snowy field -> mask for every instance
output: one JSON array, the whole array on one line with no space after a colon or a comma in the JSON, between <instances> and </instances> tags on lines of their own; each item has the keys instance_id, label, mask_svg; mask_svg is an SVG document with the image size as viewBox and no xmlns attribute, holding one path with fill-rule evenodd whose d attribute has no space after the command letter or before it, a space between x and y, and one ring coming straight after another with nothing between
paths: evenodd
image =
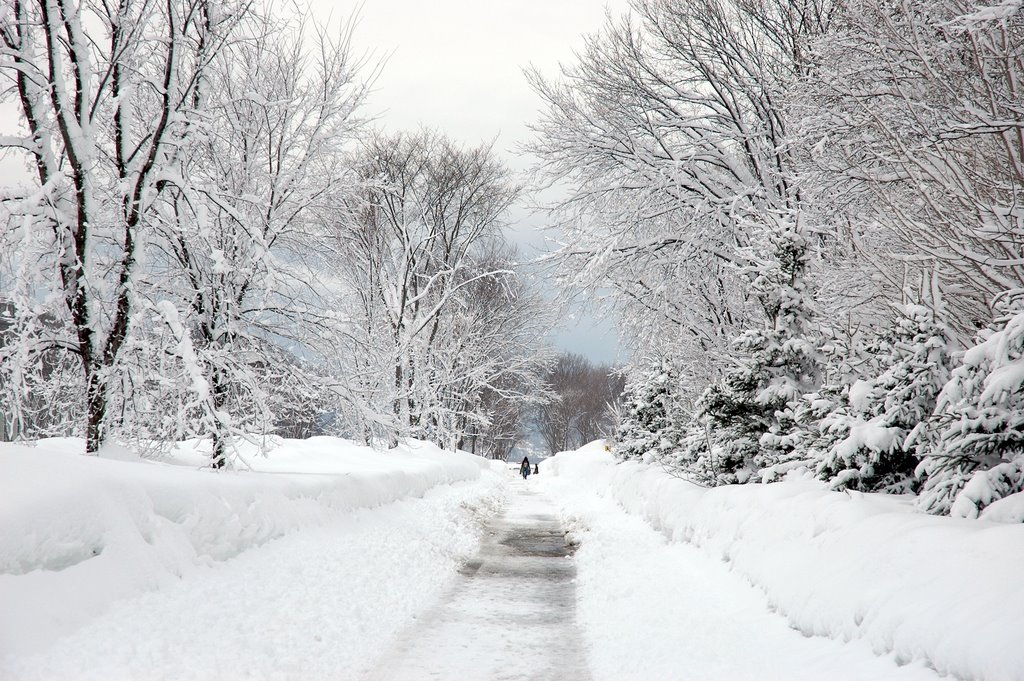
<instances>
[{"instance_id":1,"label":"snowy field","mask_svg":"<svg viewBox=\"0 0 1024 681\"><path fill-rule=\"evenodd\" d=\"M51 439L31 448L3 444L0 459L0 680L119 679L174 680L356 678L375 662L393 636L446 589L464 560L476 552L480 522L503 503L503 478L485 460L416 443L383 454L333 437L304 441L283 441L268 458L246 457L253 470L220 473L203 469L204 453L183 447L161 462L145 461L126 451L109 451L114 458L80 457L81 441Z\"/></svg>"},{"instance_id":2,"label":"snowy field","mask_svg":"<svg viewBox=\"0 0 1024 681\"><path fill-rule=\"evenodd\" d=\"M1018 641L1024 625L1024 589L1020 589L1020 566L1024 565L1024 525L928 516L913 511L912 499L828 492L821 483L804 481L704 489L665 474L661 468L615 461L597 442L576 452L562 453L542 465L537 481L563 508L567 524L580 544L577 559L580 621L590 648L595 679L860 680L954 678L984 681L1024 680L1024 649Z\"/></svg>"}]
</instances>

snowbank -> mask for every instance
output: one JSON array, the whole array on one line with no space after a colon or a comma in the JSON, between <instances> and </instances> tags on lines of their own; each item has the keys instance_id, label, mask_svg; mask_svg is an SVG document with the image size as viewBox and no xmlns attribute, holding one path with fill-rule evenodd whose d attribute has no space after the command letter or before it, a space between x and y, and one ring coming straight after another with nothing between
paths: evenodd
<instances>
[{"instance_id":1,"label":"snowbank","mask_svg":"<svg viewBox=\"0 0 1024 681\"><path fill-rule=\"evenodd\" d=\"M10 653L26 654L41 649L74 630L119 599L166 587L198 568L215 564L302 528L320 525L354 509L374 507L408 497L419 497L436 485L479 478L488 461L467 454L446 452L424 443L411 443L394 451L378 452L342 439L324 437L300 441L284 439L268 458L249 456L253 471L219 471L198 468L209 459L185 445L163 461L153 462L113 448L105 454L116 458L81 456L81 440L49 440L32 447L0 444L0 616L0 659Z\"/></svg>"},{"instance_id":2,"label":"snowbank","mask_svg":"<svg viewBox=\"0 0 1024 681\"><path fill-rule=\"evenodd\" d=\"M637 463L616 463L599 442L575 452L562 453L542 464L542 475L557 475L611 497L630 512L643 517L672 541L695 544L764 591L771 605L802 633L844 640L865 639L878 655L891 653L900 661L922 660L941 673L986 681L1024 680L1024 649L1017 640L1024 621L1024 589L1020 588L1020 566L1024 565L1024 526L929 516L914 511L912 499L828 491L821 482L801 481L705 489L669 475L659 468Z\"/></svg>"}]
</instances>

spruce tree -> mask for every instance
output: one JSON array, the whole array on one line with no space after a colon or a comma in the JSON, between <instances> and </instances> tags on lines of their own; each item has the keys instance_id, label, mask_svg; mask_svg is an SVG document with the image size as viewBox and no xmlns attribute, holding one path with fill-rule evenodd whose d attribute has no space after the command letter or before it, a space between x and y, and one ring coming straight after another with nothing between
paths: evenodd
<instances>
[{"instance_id":1,"label":"spruce tree","mask_svg":"<svg viewBox=\"0 0 1024 681\"><path fill-rule=\"evenodd\" d=\"M846 403L822 419L822 432L836 436L836 440L821 457L817 466L817 474L837 489L849 488L865 491L909 492L915 489L916 448L907 443L908 436L933 412L939 391L949 376L949 332L930 308L918 305L900 307L893 341L884 360L885 369L876 377L856 381L848 390Z\"/></svg>"},{"instance_id":2,"label":"spruce tree","mask_svg":"<svg viewBox=\"0 0 1024 681\"><path fill-rule=\"evenodd\" d=\"M666 361L656 368L640 371L627 381L621 420L615 436L615 453L619 458L640 460L650 455L663 454L671 449L672 443L669 434L672 429L669 416L674 402L673 385L673 373Z\"/></svg>"},{"instance_id":3,"label":"spruce tree","mask_svg":"<svg viewBox=\"0 0 1024 681\"><path fill-rule=\"evenodd\" d=\"M774 257L755 280L753 288L760 298L768 320L766 328L748 330L733 343L738 355L738 366L728 373L723 380L707 389L698 402L698 417L705 419L710 431L710 451L706 462L715 464L714 478L719 484L760 480L762 472L789 461L795 448L793 437L795 422L793 409L799 398L818 387L819 373L816 347L805 338L811 313L806 293L805 273L808 265L809 246L805 237L794 225L785 225L771 236Z\"/></svg>"},{"instance_id":4,"label":"spruce tree","mask_svg":"<svg viewBox=\"0 0 1024 681\"><path fill-rule=\"evenodd\" d=\"M919 499L920 507L931 513L975 518L990 504L1008 495L1024 490L1024 290L1007 293L996 305L1002 314L990 327L979 333L975 345L964 353L961 365L956 368L939 395L932 426L919 433L923 458L917 472L924 477L924 486Z\"/></svg>"},{"instance_id":5,"label":"spruce tree","mask_svg":"<svg viewBox=\"0 0 1024 681\"><path fill-rule=\"evenodd\" d=\"M826 329L818 350L821 360L822 382L817 391L803 395L793 407L794 430L792 436L794 443L790 464L814 470L833 446L848 435L848 425L843 418L849 414L849 393L851 385L864 375L875 376L882 372L883 366L879 359L891 355L893 344L890 332L871 328L866 330L856 328L852 329Z\"/></svg>"}]
</instances>

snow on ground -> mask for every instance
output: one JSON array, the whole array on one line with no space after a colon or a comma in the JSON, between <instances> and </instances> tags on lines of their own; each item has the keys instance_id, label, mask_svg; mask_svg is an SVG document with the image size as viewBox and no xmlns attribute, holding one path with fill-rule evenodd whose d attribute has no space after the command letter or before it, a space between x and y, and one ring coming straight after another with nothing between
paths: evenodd
<instances>
[{"instance_id":1,"label":"snow on ground","mask_svg":"<svg viewBox=\"0 0 1024 681\"><path fill-rule=\"evenodd\" d=\"M1024 564L1024 526L933 517L914 512L910 501L894 497L831 492L811 480L703 489L638 462L617 464L598 442L577 452L562 453L542 465L539 480L580 527L582 544L577 556L580 619L592 648L592 664L596 678L723 679L920 679L936 677L926 666L967 680L1018 681L1024 678L1024 648L1018 642L1024 622L1024 589L1020 588L1020 566Z\"/></svg>"},{"instance_id":2,"label":"snow on ground","mask_svg":"<svg viewBox=\"0 0 1024 681\"><path fill-rule=\"evenodd\" d=\"M144 461L126 452L111 451L118 459L80 456L80 441L45 441L31 448L3 444L0 453L0 678L25 679L335 679L356 678L394 634L440 594L455 576L458 565L476 550L479 515L491 512L501 502L502 479L484 460L415 443L383 454L333 437L284 442L268 458L248 457L255 470L233 472L196 469L202 455L181 450L162 462Z\"/></svg>"}]
</instances>

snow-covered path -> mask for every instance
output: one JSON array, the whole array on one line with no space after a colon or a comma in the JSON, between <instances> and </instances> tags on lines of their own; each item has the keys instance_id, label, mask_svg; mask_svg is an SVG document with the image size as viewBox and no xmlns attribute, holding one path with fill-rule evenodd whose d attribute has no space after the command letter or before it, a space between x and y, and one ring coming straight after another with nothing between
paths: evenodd
<instances>
[{"instance_id":1,"label":"snow-covered path","mask_svg":"<svg viewBox=\"0 0 1024 681\"><path fill-rule=\"evenodd\" d=\"M577 569L578 616L594 680L730 681L934 681L941 677L918 662L901 666L893 656L877 657L865 641L842 642L816 636L808 637L790 627L784 617L773 612L764 594L721 562L686 544L670 544L644 521L629 514L612 501L557 477L542 475L537 482L562 506L568 529L581 546L574 556Z\"/></svg>"},{"instance_id":2,"label":"snow-covered path","mask_svg":"<svg viewBox=\"0 0 1024 681\"><path fill-rule=\"evenodd\" d=\"M476 681L525 679L540 680L581 681L590 678L576 622L575 570L554 505L532 485L516 479L503 514L489 521L478 557L467 564L450 594L401 636L377 670L369 678L373 681L472 680Z\"/></svg>"}]
</instances>

